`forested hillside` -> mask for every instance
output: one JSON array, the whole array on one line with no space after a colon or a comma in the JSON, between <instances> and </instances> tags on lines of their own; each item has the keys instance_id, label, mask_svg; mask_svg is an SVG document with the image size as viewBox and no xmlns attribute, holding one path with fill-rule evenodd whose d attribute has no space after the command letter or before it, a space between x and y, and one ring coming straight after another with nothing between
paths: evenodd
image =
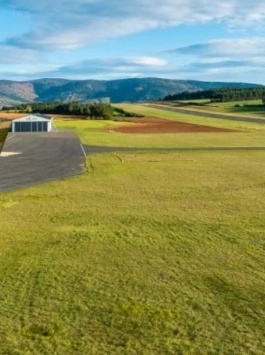
<instances>
[{"instance_id":1,"label":"forested hillside","mask_svg":"<svg viewBox=\"0 0 265 355\"><path fill-rule=\"evenodd\" d=\"M190 80L173 80L158 78L134 78L130 79L126 79L106 81L102 80L78 80L56 79L42 79L25 82L17 82L4 80L0 81L0 106L11 105L19 103L38 102L49 102L54 101L69 102L108 101L113 103L122 102L137 102L155 100L161 99L168 95L174 95L183 92L195 92L219 88L239 88L260 87L260 85L241 83L213 82L206 82Z\"/></svg>"},{"instance_id":2,"label":"forested hillside","mask_svg":"<svg viewBox=\"0 0 265 355\"><path fill-rule=\"evenodd\" d=\"M212 102L227 102L232 101L251 100L262 99L265 95L265 87L256 87L252 88L228 88L214 89L202 91L192 92L184 92L172 95L167 95L163 100L189 100L208 99Z\"/></svg>"}]
</instances>

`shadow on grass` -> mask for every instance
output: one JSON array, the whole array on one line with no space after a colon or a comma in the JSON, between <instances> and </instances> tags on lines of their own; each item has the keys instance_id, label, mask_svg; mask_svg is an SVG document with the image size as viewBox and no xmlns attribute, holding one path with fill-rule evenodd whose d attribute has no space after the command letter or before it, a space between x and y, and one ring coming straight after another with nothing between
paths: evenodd
<instances>
[{"instance_id":1,"label":"shadow on grass","mask_svg":"<svg viewBox=\"0 0 265 355\"><path fill-rule=\"evenodd\" d=\"M230 108L229 111L229 112L234 113L246 113L246 114L250 113L254 113L262 115L265 115L265 106L263 105L235 105L235 106Z\"/></svg>"},{"instance_id":2,"label":"shadow on grass","mask_svg":"<svg viewBox=\"0 0 265 355\"><path fill-rule=\"evenodd\" d=\"M3 146L9 131L10 123L5 123L7 122L1 123L0 121L0 153L1 153Z\"/></svg>"}]
</instances>

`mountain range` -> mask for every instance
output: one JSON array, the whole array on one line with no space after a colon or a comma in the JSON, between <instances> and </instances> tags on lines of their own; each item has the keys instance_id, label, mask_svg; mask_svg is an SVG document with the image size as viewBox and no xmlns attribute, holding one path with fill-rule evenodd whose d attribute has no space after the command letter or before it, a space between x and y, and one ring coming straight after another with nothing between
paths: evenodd
<instances>
[{"instance_id":1,"label":"mountain range","mask_svg":"<svg viewBox=\"0 0 265 355\"><path fill-rule=\"evenodd\" d=\"M215 88L243 88L261 86L256 84L244 83L220 82L207 82L192 80L174 80L158 78L133 78L107 81L103 80L86 80L48 79L47 78L28 81L18 81L0 80L0 106L31 102L58 101L65 101L63 102L75 101L84 102L92 100L109 100L113 103L122 102L136 102L161 99L167 95L175 94L185 91L196 91L207 90Z\"/></svg>"}]
</instances>

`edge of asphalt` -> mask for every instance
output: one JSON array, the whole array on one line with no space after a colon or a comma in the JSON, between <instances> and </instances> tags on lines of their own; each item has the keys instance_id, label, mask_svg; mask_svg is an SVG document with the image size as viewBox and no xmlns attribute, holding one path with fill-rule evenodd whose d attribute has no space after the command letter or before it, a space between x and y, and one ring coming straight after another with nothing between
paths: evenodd
<instances>
[{"instance_id":1,"label":"edge of asphalt","mask_svg":"<svg viewBox=\"0 0 265 355\"><path fill-rule=\"evenodd\" d=\"M4 162L1 166L3 169L2 182L0 178L0 193L19 189L51 181L60 180L70 176L79 175L90 170L86 158L91 155L96 154L122 152L173 152L206 151L216 151L265 150L265 147L201 147L185 148L177 147L173 148L145 147L124 147L102 146L98 146L82 144L78 136L72 130L72 134L76 140L76 144L74 150L76 155L80 162L83 160L82 169L78 168L78 164L68 168L68 151L71 152L72 148L68 145L65 152L64 146L59 144L59 155L51 165L53 166L47 165L48 169L51 169L52 174L49 177L45 170L42 176L43 165L38 171L38 165L35 172L29 167L35 167L34 160L37 156L36 152L33 152L32 162L30 162L31 156L29 156L30 149L26 149L26 155L19 158L13 157L15 156L5 157L0 155L1 162ZM3 146L2 152L4 152L8 149L10 140L18 136L18 134L10 134L7 137ZM21 175L18 174L18 169L24 166L23 163L27 163L27 167L25 171L25 177L21 181ZM41 136L41 148L44 152L44 162L48 160L48 157L45 146L43 147L43 136ZM59 163L58 168L56 166L58 158L64 157L65 162ZM38 149L38 143L34 142L33 149ZM78 146L81 151L81 153L78 158ZM75 159L75 155L72 156L72 165ZM63 131L59 138L63 139ZM11 143L12 148L14 148L15 144ZM14 173L12 176L12 170L14 166ZM6 164L4 159L8 159Z\"/></svg>"}]
</instances>

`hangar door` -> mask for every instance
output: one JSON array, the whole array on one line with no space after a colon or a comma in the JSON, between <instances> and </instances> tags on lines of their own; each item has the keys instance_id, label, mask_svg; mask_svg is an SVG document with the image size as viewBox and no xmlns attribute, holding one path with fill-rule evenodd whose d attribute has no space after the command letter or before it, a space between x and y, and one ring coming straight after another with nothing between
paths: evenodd
<instances>
[{"instance_id":1,"label":"hangar door","mask_svg":"<svg viewBox=\"0 0 265 355\"><path fill-rule=\"evenodd\" d=\"M48 128L48 123L47 121L31 122L26 121L22 121L20 122L15 122L15 132L47 132Z\"/></svg>"}]
</instances>

